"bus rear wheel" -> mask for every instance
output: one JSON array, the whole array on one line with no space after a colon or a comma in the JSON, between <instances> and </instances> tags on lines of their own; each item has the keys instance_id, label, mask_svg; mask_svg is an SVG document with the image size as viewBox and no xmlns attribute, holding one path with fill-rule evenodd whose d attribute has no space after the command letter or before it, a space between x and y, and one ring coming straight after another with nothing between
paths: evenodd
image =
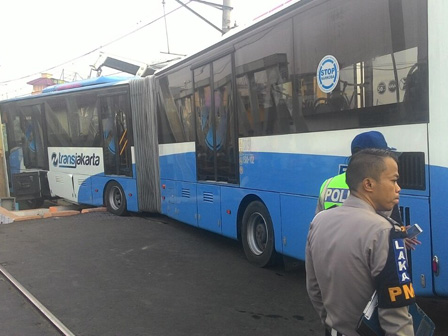
<instances>
[{"instance_id":1,"label":"bus rear wheel","mask_svg":"<svg viewBox=\"0 0 448 336\"><path fill-rule=\"evenodd\" d=\"M248 260L255 265L261 267L265 267L274 264L276 257L274 242L274 234L272 220L268 211L264 204L259 201L253 201L245 210L242 220L242 229L241 233L243 249Z\"/></svg>"},{"instance_id":2,"label":"bus rear wheel","mask_svg":"<svg viewBox=\"0 0 448 336\"><path fill-rule=\"evenodd\" d=\"M127 214L127 207L126 198L122 187L117 182L113 181L107 185L105 193L105 200L106 206L108 211L118 216L122 216Z\"/></svg>"}]
</instances>

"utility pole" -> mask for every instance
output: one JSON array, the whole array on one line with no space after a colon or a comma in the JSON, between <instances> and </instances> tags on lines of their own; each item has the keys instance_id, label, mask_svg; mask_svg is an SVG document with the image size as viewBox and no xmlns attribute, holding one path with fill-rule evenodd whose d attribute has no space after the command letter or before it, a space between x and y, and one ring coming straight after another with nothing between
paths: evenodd
<instances>
[{"instance_id":1,"label":"utility pole","mask_svg":"<svg viewBox=\"0 0 448 336\"><path fill-rule=\"evenodd\" d=\"M232 9L231 4L231 0L223 0L222 13L222 33L223 35L228 32L231 28L231 11Z\"/></svg>"},{"instance_id":2,"label":"utility pole","mask_svg":"<svg viewBox=\"0 0 448 336\"><path fill-rule=\"evenodd\" d=\"M192 9L187 6L186 4L179 0L174 0L200 18L205 22L223 34L230 30L230 13L233 8L230 6L231 0L223 0L223 6L212 2L201 0L190 0L190 2L193 1L219 9L223 11L222 21L222 25L223 29L221 29L196 12Z\"/></svg>"}]
</instances>

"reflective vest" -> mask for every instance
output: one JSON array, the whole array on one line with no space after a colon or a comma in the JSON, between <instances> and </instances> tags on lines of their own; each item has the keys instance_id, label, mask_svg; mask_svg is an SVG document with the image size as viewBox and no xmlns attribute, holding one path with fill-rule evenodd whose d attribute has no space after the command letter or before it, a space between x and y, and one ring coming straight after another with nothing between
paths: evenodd
<instances>
[{"instance_id":1,"label":"reflective vest","mask_svg":"<svg viewBox=\"0 0 448 336\"><path fill-rule=\"evenodd\" d=\"M320 191L319 201L318 208L319 211L328 209L335 206L339 206L346 200L350 193L348 185L346 183L346 172L326 180L322 185Z\"/></svg>"}]
</instances>

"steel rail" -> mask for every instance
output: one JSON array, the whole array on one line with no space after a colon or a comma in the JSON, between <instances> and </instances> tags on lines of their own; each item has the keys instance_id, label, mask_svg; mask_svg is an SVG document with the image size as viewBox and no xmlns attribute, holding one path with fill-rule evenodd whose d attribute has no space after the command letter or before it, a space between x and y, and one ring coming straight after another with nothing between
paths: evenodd
<instances>
[{"instance_id":1,"label":"steel rail","mask_svg":"<svg viewBox=\"0 0 448 336\"><path fill-rule=\"evenodd\" d=\"M22 294L27 299L51 322L63 335L68 336L76 336L58 319L43 305L23 286L3 267L0 264L0 272L9 280L11 284L15 286Z\"/></svg>"}]
</instances>

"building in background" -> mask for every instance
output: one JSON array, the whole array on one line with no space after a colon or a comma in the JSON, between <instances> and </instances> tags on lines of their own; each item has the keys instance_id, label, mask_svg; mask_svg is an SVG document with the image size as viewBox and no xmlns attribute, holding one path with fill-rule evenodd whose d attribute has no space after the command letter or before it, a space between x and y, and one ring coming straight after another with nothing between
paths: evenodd
<instances>
[{"instance_id":1,"label":"building in background","mask_svg":"<svg viewBox=\"0 0 448 336\"><path fill-rule=\"evenodd\" d=\"M26 83L33 86L33 89L31 94L36 94L41 93L44 88L57 84L61 84L67 82L64 80L52 78L52 75L47 73L42 73L40 78L38 78L28 82Z\"/></svg>"}]
</instances>

